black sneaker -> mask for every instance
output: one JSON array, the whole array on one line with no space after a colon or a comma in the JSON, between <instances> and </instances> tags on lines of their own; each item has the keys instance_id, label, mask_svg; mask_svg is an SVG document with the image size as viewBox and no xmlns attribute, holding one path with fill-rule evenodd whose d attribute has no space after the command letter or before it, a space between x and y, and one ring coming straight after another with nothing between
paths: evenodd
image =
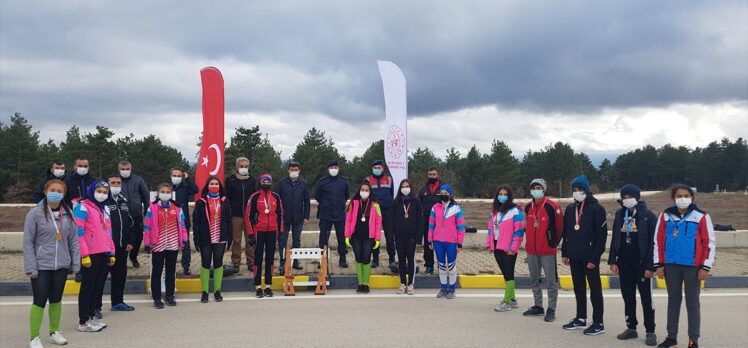
<instances>
[{"instance_id":1,"label":"black sneaker","mask_svg":"<svg viewBox=\"0 0 748 348\"><path fill-rule=\"evenodd\" d=\"M159 299L155 300L154 301L154 307L157 309L163 309L164 307L164 303Z\"/></svg>"},{"instance_id":2,"label":"black sneaker","mask_svg":"<svg viewBox=\"0 0 748 348\"><path fill-rule=\"evenodd\" d=\"M570 330L584 329L587 327L586 322L586 321L582 319L574 318L567 324L563 325L563 329Z\"/></svg>"},{"instance_id":3,"label":"black sneaker","mask_svg":"<svg viewBox=\"0 0 748 348\"><path fill-rule=\"evenodd\" d=\"M78 273L76 273L74 278L75 282L80 283L82 282L82 276L80 272Z\"/></svg>"},{"instance_id":4,"label":"black sneaker","mask_svg":"<svg viewBox=\"0 0 748 348\"><path fill-rule=\"evenodd\" d=\"M653 346L657 345L657 338L655 333L646 333L645 344L649 346Z\"/></svg>"},{"instance_id":5,"label":"black sneaker","mask_svg":"<svg viewBox=\"0 0 748 348\"><path fill-rule=\"evenodd\" d=\"M303 267L301 267L298 260L294 260L293 263L292 268L296 270L303 270Z\"/></svg>"},{"instance_id":6,"label":"black sneaker","mask_svg":"<svg viewBox=\"0 0 748 348\"><path fill-rule=\"evenodd\" d=\"M362 284L358 284L357 288L356 293L359 294L363 293L363 286Z\"/></svg>"},{"instance_id":7,"label":"black sneaker","mask_svg":"<svg viewBox=\"0 0 748 348\"><path fill-rule=\"evenodd\" d=\"M638 338L638 334L636 330L627 328L627 329L617 336L617 339L622 340L627 340L631 339Z\"/></svg>"},{"instance_id":8,"label":"black sneaker","mask_svg":"<svg viewBox=\"0 0 748 348\"><path fill-rule=\"evenodd\" d=\"M261 288L257 288L256 291L256 298L263 298L264 296L263 290Z\"/></svg>"},{"instance_id":9,"label":"black sneaker","mask_svg":"<svg viewBox=\"0 0 748 348\"><path fill-rule=\"evenodd\" d=\"M268 288L265 288L264 292L264 296L267 297L273 297L273 293L271 289L272 288L266 287Z\"/></svg>"},{"instance_id":10,"label":"black sneaker","mask_svg":"<svg viewBox=\"0 0 748 348\"><path fill-rule=\"evenodd\" d=\"M189 268L185 268L183 271L183 274L186 276L190 276L192 274Z\"/></svg>"},{"instance_id":11,"label":"black sneaker","mask_svg":"<svg viewBox=\"0 0 748 348\"><path fill-rule=\"evenodd\" d=\"M209 296L207 292L202 292L201 294L201 298L200 302L203 303L208 303L209 301Z\"/></svg>"},{"instance_id":12,"label":"black sneaker","mask_svg":"<svg viewBox=\"0 0 748 348\"><path fill-rule=\"evenodd\" d=\"M534 306L532 307L531 307L523 313L523 316L540 316L544 314L545 314L545 310L542 307Z\"/></svg>"},{"instance_id":13,"label":"black sneaker","mask_svg":"<svg viewBox=\"0 0 748 348\"><path fill-rule=\"evenodd\" d=\"M220 291L215 291L214 294L214 298L216 302L222 302L223 300L223 299L222 295Z\"/></svg>"},{"instance_id":14,"label":"black sneaker","mask_svg":"<svg viewBox=\"0 0 748 348\"><path fill-rule=\"evenodd\" d=\"M165 302L167 306L172 306L172 307L177 305L177 303L174 296L168 296L165 298Z\"/></svg>"},{"instance_id":15,"label":"black sneaker","mask_svg":"<svg viewBox=\"0 0 748 348\"><path fill-rule=\"evenodd\" d=\"M548 322L552 322L555 321L555 310L553 309L548 309L544 318L544 321Z\"/></svg>"},{"instance_id":16,"label":"black sneaker","mask_svg":"<svg viewBox=\"0 0 748 348\"><path fill-rule=\"evenodd\" d=\"M366 284L364 284L363 287L363 293L368 294L370 291L370 286Z\"/></svg>"},{"instance_id":17,"label":"black sneaker","mask_svg":"<svg viewBox=\"0 0 748 348\"><path fill-rule=\"evenodd\" d=\"M604 325L601 323L597 323L593 322L593 324L588 327L588 328L584 330L584 334L592 336L601 334L605 333Z\"/></svg>"},{"instance_id":18,"label":"black sneaker","mask_svg":"<svg viewBox=\"0 0 748 348\"><path fill-rule=\"evenodd\" d=\"M339 266L342 268L348 268L348 264L347 263L346 258L345 256L341 256L339 262Z\"/></svg>"},{"instance_id":19,"label":"black sneaker","mask_svg":"<svg viewBox=\"0 0 748 348\"><path fill-rule=\"evenodd\" d=\"M132 265L135 268L140 268L140 264L138 260L136 259L132 260L131 259Z\"/></svg>"},{"instance_id":20,"label":"black sneaker","mask_svg":"<svg viewBox=\"0 0 748 348\"><path fill-rule=\"evenodd\" d=\"M678 345L677 340L669 337L666 337L664 341L657 346L659 348L667 348Z\"/></svg>"},{"instance_id":21,"label":"black sneaker","mask_svg":"<svg viewBox=\"0 0 748 348\"><path fill-rule=\"evenodd\" d=\"M98 309L94 309L94 317L99 320L101 320L103 317L100 309L96 308Z\"/></svg>"},{"instance_id":22,"label":"black sneaker","mask_svg":"<svg viewBox=\"0 0 748 348\"><path fill-rule=\"evenodd\" d=\"M689 338L688 347L689 348L698 348L698 341L697 341L690 339Z\"/></svg>"},{"instance_id":23,"label":"black sneaker","mask_svg":"<svg viewBox=\"0 0 748 348\"><path fill-rule=\"evenodd\" d=\"M434 267L432 266L426 266L425 269L424 274L429 275L433 275L434 273Z\"/></svg>"},{"instance_id":24,"label":"black sneaker","mask_svg":"<svg viewBox=\"0 0 748 348\"><path fill-rule=\"evenodd\" d=\"M371 267L374 268L378 268L379 266L379 260L380 259L376 258L371 262Z\"/></svg>"},{"instance_id":25,"label":"black sneaker","mask_svg":"<svg viewBox=\"0 0 748 348\"><path fill-rule=\"evenodd\" d=\"M399 267L398 262L394 261L391 261L389 264L389 268L392 273L397 274L399 273Z\"/></svg>"}]
</instances>

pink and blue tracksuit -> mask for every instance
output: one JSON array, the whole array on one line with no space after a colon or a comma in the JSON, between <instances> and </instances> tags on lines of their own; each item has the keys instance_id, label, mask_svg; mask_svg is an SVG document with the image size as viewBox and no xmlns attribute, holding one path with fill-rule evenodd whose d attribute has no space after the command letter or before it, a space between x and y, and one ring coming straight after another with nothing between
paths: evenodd
<instances>
[{"instance_id":1,"label":"pink and blue tracksuit","mask_svg":"<svg viewBox=\"0 0 748 348\"><path fill-rule=\"evenodd\" d=\"M456 267L457 249L462 247L465 232L463 211L460 206L456 205L453 201L446 205L439 203L435 204L431 210L429 218L428 241L433 244L434 249L437 259L441 289L453 292L455 291L457 280L457 271Z\"/></svg>"}]
</instances>

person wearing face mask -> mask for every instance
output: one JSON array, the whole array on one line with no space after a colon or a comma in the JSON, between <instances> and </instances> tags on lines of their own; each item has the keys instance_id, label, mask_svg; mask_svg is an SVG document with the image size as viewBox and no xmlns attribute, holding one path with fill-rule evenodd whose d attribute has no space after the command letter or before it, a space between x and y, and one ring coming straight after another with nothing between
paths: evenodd
<instances>
[{"instance_id":1,"label":"person wearing face mask","mask_svg":"<svg viewBox=\"0 0 748 348\"><path fill-rule=\"evenodd\" d=\"M85 198L77 202L73 210L73 215L77 228L82 269L80 289L78 298L79 318L78 332L96 332L108 326L96 319L102 314L96 312L102 296L107 274L107 266L114 266L116 259L115 255L116 251L111 234L111 219L106 204L111 200L110 187L108 183L97 179L87 188Z\"/></svg>"},{"instance_id":2,"label":"person wearing face mask","mask_svg":"<svg viewBox=\"0 0 748 348\"><path fill-rule=\"evenodd\" d=\"M29 345L34 348L41 347L40 330L44 314L44 309L49 301L49 342L58 345L64 345L68 342L60 331L60 325L62 306L61 302L69 269L77 272L80 267L80 252L76 230L76 225L73 220L71 210L62 203L66 187L60 179L50 179L41 190L46 194L39 204L30 210L26 217L24 225L23 246L24 272L30 278L33 297L33 303L29 314L30 334L31 340Z\"/></svg>"},{"instance_id":3,"label":"person wearing face mask","mask_svg":"<svg viewBox=\"0 0 748 348\"><path fill-rule=\"evenodd\" d=\"M424 274L434 274L434 253L427 240L428 222L426 218L435 204L439 203L440 199L439 192L441 185L446 184L443 180L439 178L436 167L430 167L427 172L427 180L417 194L422 206L424 216L422 230L424 247L423 250L424 265L425 269Z\"/></svg>"},{"instance_id":4,"label":"person wearing face mask","mask_svg":"<svg viewBox=\"0 0 748 348\"><path fill-rule=\"evenodd\" d=\"M525 248L530 276L530 286L533 292L534 305L524 312L523 316L540 316L545 314L544 321L549 322L555 321L555 311L558 297L557 252L557 247L563 231L563 216L559 204L545 196L545 191L547 187L545 179L537 178L530 182L530 193L533 200L524 207L526 219L526 239ZM547 288L548 298L548 307L547 312L543 306L543 296L542 291L543 287ZM546 276L541 284L542 272Z\"/></svg>"},{"instance_id":5,"label":"person wearing face mask","mask_svg":"<svg viewBox=\"0 0 748 348\"><path fill-rule=\"evenodd\" d=\"M177 204L182 210L183 215L186 217L185 224L188 234L189 234L191 227L191 222L189 218L190 214L189 209L189 202L199 191L197 186L189 179L189 175L180 168L171 168L170 175L172 186L172 190L174 194L174 199ZM191 261L191 250L188 240L183 247L182 254L181 263L184 275L191 275L190 267Z\"/></svg>"},{"instance_id":6,"label":"person wearing face mask","mask_svg":"<svg viewBox=\"0 0 748 348\"><path fill-rule=\"evenodd\" d=\"M165 301L168 306L177 306L174 294L176 273L176 262L179 250L188 236L185 224L185 217L183 212L173 199L172 183L162 183L157 186L158 195L146 211L144 227L144 238L145 251L151 254L151 294L154 301L154 308L159 309L164 309L164 301L162 301L161 282L162 273L165 268Z\"/></svg>"},{"instance_id":7,"label":"person wearing face mask","mask_svg":"<svg viewBox=\"0 0 748 348\"><path fill-rule=\"evenodd\" d=\"M64 182L67 176L65 170L65 163L58 161L54 161L50 168L46 172L44 178L41 180L37 190L33 193L33 203L37 203L46 198L46 193L44 190L48 181L55 179L60 180Z\"/></svg>"},{"instance_id":8,"label":"person wearing face mask","mask_svg":"<svg viewBox=\"0 0 748 348\"><path fill-rule=\"evenodd\" d=\"M369 293L370 289L369 284L371 272L371 260L372 250L377 248L380 242L382 227L382 220L381 211L376 196L372 194L372 186L366 181L362 183L360 188L351 199L346 210L345 233L345 245L353 249L356 261L356 269L358 280L358 285L356 293Z\"/></svg>"},{"instance_id":9,"label":"person wearing face mask","mask_svg":"<svg viewBox=\"0 0 748 348\"><path fill-rule=\"evenodd\" d=\"M133 235L133 247L129 254L129 258L134 268L139 268L140 264L137 258L140 250L143 239L143 219L144 213L148 207L150 197L150 193L147 186L142 177L132 174L132 164L128 161L119 161L118 168L122 183L122 192L128 201L131 216L135 219L136 229Z\"/></svg>"},{"instance_id":10,"label":"person wearing face mask","mask_svg":"<svg viewBox=\"0 0 748 348\"><path fill-rule=\"evenodd\" d=\"M393 213L392 208L394 195L394 187L393 178L384 172L384 162L381 160L374 160L371 165L372 175L367 176L372 188L372 192L378 199L382 212L385 241L385 245L389 259L389 268L392 270L397 270L396 249L394 241L394 228L392 222ZM379 257L380 251L378 247L373 253L372 268L378 268L380 261Z\"/></svg>"},{"instance_id":11,"label":"person wearing face mask","mask_svg":"<svg viewBox=\"0 0 748 348\"><path fill-rule=\"evenodd\" d=\"M344 232L345 228L346 201L350 194L348 180L345 176L339 175L339 165L338 161L334 160L328 163L328 171L329 175L324 177L318 181L315 192L315 199L318 203L317 218L320 220L319 225L320 232L319 237L319 247L323 248L328 245L331 231L334 225L337 239L338 252L340 256L339 265L342 268L347 268L345 238Z\"/></svg>"},{"instance_id":12,"label":"person wearing face mask","mask_svg":"<svg viewBox=\"0 0 748 348\"><path fill-rule=\"evenodd\" d=\"M684 291L688 321L688 347L697 347L700 336L700 282L706 280L714 263L716 248L715 233L710 215L703 211L693 202L695 194L691 187L683 184L675 184L671 189L671 195L674 205L668 208L659 216L655 232L653 260L658 278L664 278L667 286L668 298L667 323L667 337L658 347L676 347L682 297Z\"/></svg>"},{"instance_id":13,"label":"person wearing face mask","mask_svg":"<svg viewBox=\"0 0 748 348\"><path fill-rule=\"evenodd\" d=\"M254 246L250 242L247 235L243 232L250 227L245 225L245 214L249 197L257 191L256 181L249 173L250 161L245 157L238 157L235 162L235 168L233 173L224 180L225 184L226 196L230 204L232 216L232 233L231 262L235 271L239 273L241 262L242 248L244 247L246 262L249 271L253 273L254 257ZM241 242L244 237L244 243Z\"/></svg>"},{"instance_id":14,"label":"person wearing face mask","mask_svg":"<svg viewBox=\"0 0 748 348\"><path fill-rule=\"evenodd\" d=\"M584 329L584 335L598 335L605 332L603 321L603 300L602 287L599 268L600 258L606 247L607 231L608 233L605 209L592 194L587 176L582 175L575 178L572 183L574 203L567 206L564 216L564 227L562 237L562 261L564 265L570 266L576 302L576 317L562 327L567 330ZM587 283L589 283L590 293L590 299L593 309L593 323L587 327Z\"/></svg>"},{"instance_id":15,"label":"person wearing face mask","mask_svg":"<svg viewBox=\"0 0 748 348\"><path fill-rule=\"evenodd\" d=\"M464 219L464 215L461 207L454 202L452 186L446 185L442 185L439 190L440 203L434 205L430 212L429 219L428 239L430 248L435 251L439 269L439 275L441 286L436 298L442 298L453 299L455 296L457 280L457 269L456 262L459 251L461 251L465 233Z\"/></svg>"},{"instance_id":16,"label":"person wearing face mask","mask_svg":"<svg viewBox=\"0 0 748 348\"><path fill-rule=\"evenodd\" d=\"M133 311L135 308L129 305L124 302L124 292L127 275L127 253L133 249L132 241L133 237L137 230L134 220L130 213L127 199L121 191L122 180L119 174L108 176L108 184L110 185L112 200L107 202L108 211L111 218L112 232L112 238L114 243L116 260L114 265L108 270L111 274L111 311ZM101 303L98 303L97 310L99 314L101 311Z\"/></svg>"},{"instance_id":17,"label":"person wearing face mask","mask_svg":"<svg viewBox=\"0 0 748 348\"><path fill-rule=\"evenodd\" d=\"M308 223L310 214L310 195L307 182L300 175L300 164L297 162L290 162L288 166L288 173L290 174L279 182L276 191L281 198L283 203L284 217L284 227L283 232L280 236L278 246L280 262L280 266L279 273L284 271L288 235L292 230L292 248L301 248L301 235L303 227ZM293 268L298 270L303 269L299 264L299 260L293 260Z\"/></svg>"},{"instance_id":18,"label":"person wearing face mask","mask_svg":"<svg viewBox=\"0 0 748 348\"><path fill-rule=\"evenodd\" d=\"M525 230L523 211L513 202L513 191L508 185L502 185L497 191L488 223L488 232L486 242L486 247L494 256L504 278L506 286L503 301L494 308L499 312L505 312L518 307L515 291L514 271L518 252L524 238Z\"/></svg>"},{"instance_id":19,"label":"person wearing face mask","mask_svg":"<svg viewBox=\"0 0 748 348\"><path fill-rule=\"evenodd\" d=\"M212 262L214 285L214 298L217 303L223 300L221 293L224 272L223 263L223 257L226 249L230 247L232 242L232 226L230 205L227 200L223 186L217 176L209 176L201 192L201 198L196 202L193 215L194 225L194 242L196 248L200 251L201 261L200 277L201 285L201 303L207 303L209 299L209 282Z\"/></svg>"},{"instance_id":20,"label":"person wearing face mask","mask_svg":"<svg viewBox=\"0 0 748 348\"><path fill-rule=\"evenodd\" d=\"M608 262L612 273L619 275L619 284L625 307L625 317L627 329L616 337L620 340L627 340L637 338L638 334L636 330L638 322L636 316L636 291L638 287L642 303L646 336L646 345L653 346L657 344L657 339L655 333L655 312L652 297L652 284L651 279L654 273L653 254L656 217L647 207L645 202L641 201L640 188L632 184L627 184L622 187L620 191L622 209L617 210L612 228L612 237Z\"/></svg>"},{"instance_id":21,"label":"person wearing face mask","mask_svg":"<svg viewBox=\"0 0 748 348\"><path fill-rule=\"evenodd\" d=\"M68 188L65 195L64 203L70 207L72 207L80 200L86 197L86 191L92 182L97 180L89 174L89 161L83 157L75 160L75 165L73 173L65 177L64 182Z\"/></svg>"},{"instance_id":22,"label":"person wearing face mask","mask_svg":"<svg viewBox=\"0 0 748 348\"><path fill-rule=\"evenodd\" d=\"M414 295L414 279L416 271L415 254L417 242L422 241L423 209L420 202L413 189L411 181L407 179L403 179L399 186L398 192L393 205L393 219L395 242L399 262L398 267L400 278L400 285L396 294L403 294Z\"/></svg>"},{"instance_id":23,"label":"person wearing face mask","mask_svg":"<svg viewBox=\"0 0 748 348\"><path fill-rule=\"evenodd\" d=\"M254 276L254 283L257 298L272 297L273 293L271 289L276 245L279 233L283 230L284 224L283 215L284 217L283 204L280 196L271 190L272 186L272 175L266 172L260 175L260 190L254 193L249 199L246 215L247 232L251 244L255 245ZM264 261L264 278L266 287L263 292L261 288L263 268Z\"/></svg>"}]
</instances>

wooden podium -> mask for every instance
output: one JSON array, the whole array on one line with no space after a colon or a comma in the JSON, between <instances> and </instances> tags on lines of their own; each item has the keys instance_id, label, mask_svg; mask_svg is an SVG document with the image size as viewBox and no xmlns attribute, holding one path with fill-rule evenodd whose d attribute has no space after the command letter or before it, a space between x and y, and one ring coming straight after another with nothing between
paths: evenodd
<instances>
[{"instance_id":1,"label":"wooden podium","mask_svg":"<svg viewBox=\"0 0 748 348\"><path fill-rule=\"evenodd\" d=\"M328 283L327 281L328 261L328 249L326 245L324 248L287 248L286 253L286 258L283 288L285 296L295 296L295 286L316 286L315 291L315 295L326 295ZM320 260L320 271L317 277L317 281L298 282L294 282L294 276L292 273L292 266L293 260Z\"/></svg>"}]
</instances>

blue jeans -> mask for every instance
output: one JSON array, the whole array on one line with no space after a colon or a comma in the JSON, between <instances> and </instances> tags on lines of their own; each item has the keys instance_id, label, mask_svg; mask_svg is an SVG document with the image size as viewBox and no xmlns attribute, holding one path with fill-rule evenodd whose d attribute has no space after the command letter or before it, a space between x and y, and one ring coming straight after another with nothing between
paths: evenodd
<instances>
[{"instance_id":1,"label":"blue jeans","mask_svg":"<svg viewBox=\"0 0 748 348\"><path fill-rule=\"evenodd\" d=\"M282 234L280 234L278 243L279 257L280 260L286 260L286 250L288 238L289 231L293 232L292 233L292 249L301 248L301 235L303 227L303 223L296 224L290 223L284 223L284 230Z\"/></svg>"},{"instance_id":2,"label":"blue jeans","mask_svg":"<svg viewBox=\"0 0 748 348\"><path fill-rule=\"evenodd\" d=\"M457 260L457 244L437 241L433 241L433 245L437 260L439 276L442 290L454 291L456 287L457 279L456 258Z\"/></svg>"}]
</instances>

